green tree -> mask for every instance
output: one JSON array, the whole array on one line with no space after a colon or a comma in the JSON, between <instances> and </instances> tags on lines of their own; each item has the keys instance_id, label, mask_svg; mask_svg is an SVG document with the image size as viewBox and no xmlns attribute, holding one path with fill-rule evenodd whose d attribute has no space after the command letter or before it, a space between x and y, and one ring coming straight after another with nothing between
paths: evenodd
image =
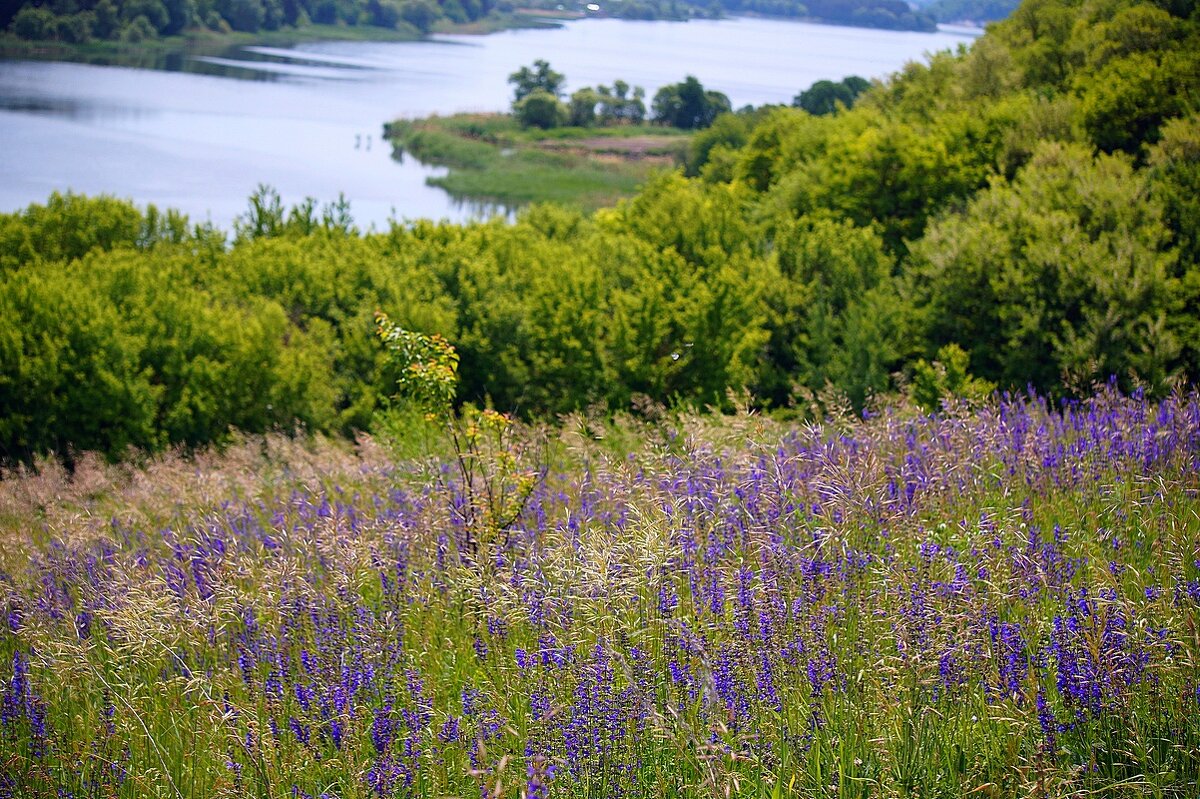
<instances>
[{"instance_id":1,"label":"green tree","mask_svg":"<svg viewBox=\"0 0 1200 799\"><path fill-rule=\"evenodd\" d=\"M1193 51L1173 50L1157 54L1137 53L1110 60L1095 73L1082 74L1077 81L1080 87L1079 113L1084 127L1095 145L1106 151L1123 150L1132 154L1138 153L1143 145L1156 141L1163 121L1189 110L1200 96L1200 56Z\"/></svg>"},{"instance_id":2,"label":"green tree","mask_svg":"<svg viewBox=\"0 0 1200 799\"><path fill-rule=\"evenodd\" d=\"M629 84L622 80L616 80L611 87L600 85L596 90L599 96L599 116L603 125L627 124L639 124L645 119L644 90L640 87L634 87L631 96Z\"/></svg>"},{"instance_id":3,"label":"green tree","mask_svg":"<svg viewBox=\"0 0 1200 799\"><path fill-rule=\"evenodd\" d=\"M154 447L158 442L154 424L156 393L148 374L139 363L143 340L125 326L120 310L104 296L94 291L81 291L81 285L52 269L38 267L25 269L9 277L0 287L0 364L0 455L6 461L27 460L35 455L53 452L66 456L89 450L120 456L130 447Z\"/></svg>"},{"instance_id":4,"label":"green tree","mask_svg":"<svg viewBox=\"0 0 1200 799\"><path fill-rule=\"evenodd\" d=\"M570 97L568 118L570 126L585 127L590 127L596 123L596 107L601 98L595 89L587 86L572 93Z\"/></svg>"},{"instance_id":5,"label":"green tree","mask_svg":"<svg viewBox=\"0 0 1200 799\"><path fill-rule=\"evenodd\" d=\"M427 33L432 29L433 25L441 15L440 10L437 5L427 0L405 0L400 7L400 15L402 19L422 33Z\"/></svg>"},{"instance_id":6,"label":"green tree","mask_svg":"<svg viewBox=\"0 0 1200 799\"><path fill-rule=\"evenodd\" d=\"M51 38L56 30L56 23L54 15L48 8L26 5L17 12L10 24L10 28L17 37L29 40L38 40Z\"/></svg>"},{"instance_id":7,"label":"green tree","mask_svg":"<svg viewBox=\"0 0 1200 799\"><path fill-rule=\"evenodd\" d=\"M96 37L103 39L110 39L119 34L120 26L120 10L112 0L100 0L93 9L94 15L93 32Z\"/></svg>"},{"instance_id":8,"label":"green tree","mask_svg":"<svg viewBox=\"0 0 1200 799\"><path fill-rule=\"evenodd\" d=\"M1085 147L1044 144L1011 185L1000 180L972 200L964 213L943 217L914 248L910 292L930 349L956 342L967 351L974 372L1005 387L1056 387L1064 375L1073 382L1117 376L1125 381L1134 376L1160 389L1180 368L1180 343L1170 324L1179 311L1180 291L1162 209L1127 158L1103 155L1094 158Z\"/></svg>"},{"instance_id":9,"label":"green tree","mask_svg":"<svg viewBox=\"0 0 1200 799\"><path fill-rule=\"evenodd\" d=\"M708 127L720 114L730 112L731 106L728 97L718 92L705 90L700 82L693 76L687 76L683 82L662 87L656 94L652 103L654 121L683 129L692 129Z\"/></svg>"},{"instance_id":10,"label":"green tree","mask_svg":"<svg viewBox=\"0 0 1200 799\"><path fill-rule=\"evenodd\" d=\"M904 322L896 286L891 277L893 263L877 231L820 215L784 222L773 235L773 252L779 279L772 282L768 296L770 341L767 361L771 364L760 390L763 396L781 404L787 401L797 386L817 393L831 385L859 407L869 396L888 389L891 374L908 354L903 334Z\"/></svg>"},{"instance_id":11,"label":"green tree","mask_svg":"<svg viewBox=\"0 0 1200 799\"><path fill-rule=\"evenodd\" d=\"M129 0L121 5L121 16L127 23L131 23L139 17L144 17L156 33L164 31L168 24L170 18L168 10L161 0Z\"/></svg>"},{"instance_id":12,"label":"green tree","mask_svg":"<svg viewBox=\"0 0 1200 799\"><path fill-rule=\"evenodd\" d=\"M846 108L852 107L858 95L870 87L870 83L859 76L850 76L839 82L820 80L796 96L792 104L814 115L834 114L840 106Z\"/></svg>"},{"instance_id":13,"label":"green tree","mask_svg":"<svg viewBox=\"0 0 1200 799\"><path fill-rule=\"evenodd\" d=\"M516 102L513 107L514 115L523 127L535 127L545 129L556 127L562 123L568 116L568 111L554 94L540 89L536 89Z\"/></svg>"},{"instance_id":14,"label":"green tree","mask_svg":"<svg viewBox=\"0 0 1200 799\"><path fill-rule=\"evenodd\" d=\"M138 43L157 37L157 32L147 17L143 15L139 15L123 26L120 36L123 41L131 43Z\"/></svg>"},{"instance_id":15,"label":"green tree","mask_svg":"<svg viewBox=\"0 0 1200 799\"><path fill-rule=\"evenodd\" d=\"M914 366L911 390L913 399L928 411L936 411L945 400L956 398L979 402L995 391L995 385L971 376L969 369L969 356L958 344L951 343L939 349L935 360L931 362L921 359Z\"/></svg>"},{"instance_id":16,"label":"green tree","mask_svg":"<svg viewBox=\"0 0 1200 799\"><path fill-rule=\"evenodd\" d=\"M723 114L716 118L711 126L694 134L689 141L685 165L685 173L690 176L697 176L708 162L714 149L718 147L723 147L734 150L744 145L749 134L750 125L744 118L731 114Z\"/></svg>"},{"instance_id":17,"label":"green tree","mask_svg":"<svg viewBox=\"0 0 1200 799\"><path fill-rule=\"evenodd\" d=\"M55 37L61 41L72 43L83 43L89 41L92 37L92 22L94 15L90 11L56 17Z\"/></svg>"},{"instance_id":18,"label":"green tree","mask_svg":"<svg viewBox=\"0 0 1200 799\"><path fill-rule=\"evenodd\" d=\"M561 93L566 77L561 73L554 71L546 60L539 59L534 61L532 70L528 65L522 67L508 77L508 82L514 86L514 106L529 95L537 91L542 91L557 99Z\"/></svg>"},{"instance_id":19,"label":"green tree","mask_svg":"<svg viewBox=\"0 0 1200 799\"><path fill-rule=\"evenodd\" d=\"M161 28L161 32L166 35L176 35L195 24L196 8L194 0L163 0L167 13L167 20L165 25Z\"/></svg>"},{"instance_id":20,"label":"green tree","mask_svg":"<svg viewBox=\"0 0 1200 799\"><path fill-rule=\"evenodd\" d=\"M1163 126L1161 139L1150 151L1148 176L1153 197L1163 205L1164 218L1179 256L1176 272L1180 280L1178 298L1180 306L1170 321L1182 346L1186 374L1193 377L1200 374L1200 114L1193 113L1189 116L1170 120Z\"/></svg>"},{"instance_id":21,"label":"green tree","mask_svg":"<svg viewBox=\"0 0 1200 799\"><path fill-rule=\"evenodd\" d=\"M367 9L372 25L393 30L402 19L400 3L393 0L369 0Z\"/></svg>"}]
</instances>

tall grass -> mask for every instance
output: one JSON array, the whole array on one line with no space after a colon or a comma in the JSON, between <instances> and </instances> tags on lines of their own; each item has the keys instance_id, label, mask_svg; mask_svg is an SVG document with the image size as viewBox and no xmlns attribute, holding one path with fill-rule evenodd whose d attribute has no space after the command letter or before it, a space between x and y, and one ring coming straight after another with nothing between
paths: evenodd
<instances>
[{"instance_id":1,"label":"tall grass","mask_svg":"<svg viewBox=\"0 0 1200 799\"><path fill-rule=\"evenodd\" d=\"M1193 796L1200 773L1200 638L1200 396L1179 394L1160 403L1103 392L1086 402L1054 407L1034 397L1009 398L983 408L948 407L933 417L903 407L802 428L756 417L675 416L653 423L569 418L557 429L525 432L554 438L543 478L507 546L495 546L481 562L461 558L460 492L451 463L437 457L396 462L375 442L249 440L224 452L111 468L84 459L73 477L47 464L38 474L9 474L0 486L3 539L0 584L0 793L15 796L964 796Z\"/></svg>"},{"instance_id":2,"label":"tall grass","mask_svg":"<svg viewBox=\"0 0 1200 799\"><path fill-rule=\"evenodd\" d=\"M424 163L449 167L448 175L427 179L430 184L443 188L456 198L497 203L510 207L536 202L555 202L590 210L615 204L618 200L631 196L667 156L678 157L688 138L678 132L649 126L602 128L521 129L511 114L463 114L417 120L399 120L385 125L385 136L391 141L398 157L415 157ZM621 140L651 134L656 142L645 154L655 157L650 160L622 157ZM567 149L573 140L608 138L615 143L610 149Z\"/></svg>"}]
</instances>

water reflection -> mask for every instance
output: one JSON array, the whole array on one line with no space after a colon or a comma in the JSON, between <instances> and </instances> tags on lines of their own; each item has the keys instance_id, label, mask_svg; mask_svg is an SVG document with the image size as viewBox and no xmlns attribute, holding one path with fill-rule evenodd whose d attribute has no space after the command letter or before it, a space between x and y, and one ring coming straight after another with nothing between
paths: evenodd
<instances>
[{"instance_id":1,"label":"water reflection","mask_svg":"<svg viewBox=\"0 0 1200 799\"><path fill-rule=\"evenodd\" d=\"M56 98L51 98L36 96L0 96L0 110L40 115L75 117L83 116L83 110L88 104L78 99Z\"/></svg>"},{"instance_id":2,"label":"water reflection","mask_svg":"<svg viewBox=\"0 0 1200 799\"><path fill-rule=\"evenodd\" d=\"M77 97L49 96L33 94L26 95L14 94L0 94L0 112L65 119L83 123L120 120L124 124L146 117L149 112L133 105L108 103L100 100L93 100Z\"/></svg>"},{"instance_id":3,"label":"water reflection","mask_svg":"<svg viewBox=\"0 0 1200 799\"><path fill-rule=\"evenodd\" d=\"M465 217L478 220L488 220L498 217L502 217L509 221L514 221L522 206L514 206L482 199L473 198L464 196L460 197L452 195L452 206Z\"/></svg>"},{"instance_id":4,"label":"water reflection","mask_svg":"<svg viewBox=\"0 0 1200 799\"><path fill-rule=\"evenodd\" d=\"M299 60L285 61L269 60L265 58L258 60L250 58L256 54L243 52L239 58L230 58L211 56L196 56L195 60L210 66L223 68L228 77L240 77L238 70L249 74L244 77L260 80L260 75L275 78L286 78L306 80L359 80L359 76L354 74L357 68L345 68L337 69L326 66L314 66L306 64Z\"/></svg>"}]
</instances>

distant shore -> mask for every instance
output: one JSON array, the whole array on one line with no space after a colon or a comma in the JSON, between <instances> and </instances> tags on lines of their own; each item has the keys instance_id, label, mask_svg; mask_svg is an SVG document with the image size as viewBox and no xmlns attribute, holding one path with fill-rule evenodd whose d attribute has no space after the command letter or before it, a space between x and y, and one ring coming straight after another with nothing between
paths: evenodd
<instances>
[{"instance_id":1,"label":"distant shore","mask_svg":"<svg viewBox=\"0 0 1200 799\"><path fill-rule=\"evenodd\" d=\"M24 40L5 32L0 32L0 59L19 60L66 61L95 64L155 68L162 68L170 58L182 55L212 55L243 46L264 46L285 47L303 43L322 41L367 41L390 42L418 41L428 38L412 30L390 29L366 25L330 25L311 24L271 31L245 32L219 32L206 29L191 29L180 35L146 39L139 42L96 40L77 44L51 40ZM550 13L536 10L524 10L461 24L438 25L431 34L484 35L505 30L529 28L551 28L580 16L565 12Z\"/></svg>"}]
</instances>

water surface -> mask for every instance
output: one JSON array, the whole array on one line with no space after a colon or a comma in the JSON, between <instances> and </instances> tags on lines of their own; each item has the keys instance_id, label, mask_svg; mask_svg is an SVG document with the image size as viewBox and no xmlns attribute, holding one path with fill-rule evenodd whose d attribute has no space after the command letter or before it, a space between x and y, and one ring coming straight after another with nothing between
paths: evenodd
<instances>
[{"instance_id":1,"label":"water surface","mask_svg":"<svg viewBox=\"0 0 1200 799\"><path fill-rule=\"evenodd\" d=\"M674 22L603 20L572 21L561 28L508 31L487 36L439 36L424 42L328 42L287 48L249 47L218 56L192 56L174 61L180 72L62 63L0 61L0 212L44 201L53 190L108 194L183 210L198 221L208 219L226 228L246 206L246 199L259 183L271 184L290 204L311 195L324 203L345 194L360 225L383 227L389 218L469 218L492 210L459 203L424 181L440 171L409 159L397 163L380 135L382 124L394 118L506 109L511 91L505 78L519 67L542 57L568 76L568 89L621 79L646 89L648 102L658 88L693 73L708 87L726 93L735 106L786 103L815 80L848 76L883 77L913 59L971 41L970 31L898 32L762 19Z\"/></svg>"}]
</instances>

